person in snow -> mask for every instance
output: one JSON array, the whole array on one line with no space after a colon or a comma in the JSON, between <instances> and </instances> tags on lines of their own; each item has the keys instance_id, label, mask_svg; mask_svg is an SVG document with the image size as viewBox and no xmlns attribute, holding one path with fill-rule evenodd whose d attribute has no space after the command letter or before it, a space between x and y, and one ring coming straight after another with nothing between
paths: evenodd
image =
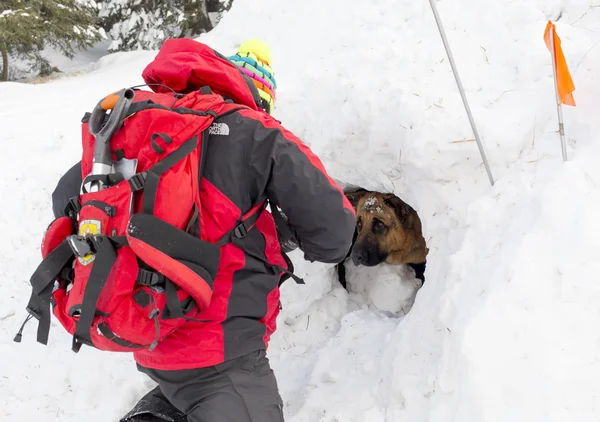
<instances>
[{"instance_id":1,"label":"person in snow","mask_svg":"<svg viewBox=\"0 0 600 422\"><path fill-rule=\"evenodd\" d=\"M230 244L221 248L220 271L216 277L209 312L213 320L204 322L190 320L154 349L133 352L138 369L157 383L167 400L193 422L283 422L283 406L276 379L266 356L266 350L279 313L279 275L268 271L260 260ZM310 149L272 117L276 88L269 49L266 44L254 40L244 44L233 58L245 76L246 86L235 84L218 90L230 89L227 98L245 98L248 89L257 103L263 106L264 111L243 108L218 118L213 124L203 179L210 187L209 200L222 204L222 215L209 216L206 223L218 227L227 225L225 218L247 212L263 196L279 206L286 216L306 260L334 264L343 260L349 250L355 228L355 212L338 185L330 178L321 162ZM142 73L147 84L162 84L184 93L199 89L196 80L210 81L215 64L204 62L196 53L199 43L189 39L172 39L164 43L155 59ZM254 251L276 262L282 261L276 225L260 220L248 236L255 246ZM82 180L79 162L61 178L52 195L54 217L61 216L70 198L78 194Z\"/></svg>"}]
</instances>

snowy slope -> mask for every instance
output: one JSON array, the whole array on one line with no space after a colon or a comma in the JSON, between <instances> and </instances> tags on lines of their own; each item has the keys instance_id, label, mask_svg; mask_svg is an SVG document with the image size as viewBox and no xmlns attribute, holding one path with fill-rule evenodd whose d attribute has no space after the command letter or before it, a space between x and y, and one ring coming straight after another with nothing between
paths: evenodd
<instances>
[{"instance_id":1,"label":"snowy slope","mask_svg":"<svg viewBox=\"0 0 600 422\"><path fill-rule=\"evenodd\" d=\"M497 184L490 188L459 96L427 1L375 0L367 4L354 0L301 0L236 2L214 31L201 39L226 54L233 53L237 44L251 36L260 36L272 45L278 87L277 117L315 150L337 181L394 192L418 210L430 251L425 283L407 317L391 314L414 281L400 270L386 267L367 270L349 267L352 285L367 292L348 294L336 284L332 266L302 262L298 254L293 257L308 285L299 287L288 281L283 288L283 310L269 353L286 406L286 420L296 422L390 422L596 421L600 419L600 312L599 255L600 167L597 70L600 66L600 9L583 2L554 0L488 1L465 0L437 3ZM139 374L129 356L100 353L88 348L76 355L70 351L70 338L55 324L48 348L35 343L35 325L26 327L21 345L11 342L21 323L29 293L28 279L38 262L40 236L50 218L49 197L58 178L79 155L79 119L101 97L121 87L141 83L140 72L156 52L137 52L108 55L90 67L90 73L41 85L0 84L0 123L5 147L0 159L4 171L0 228L6 239L0 246L3 294L0 301L0 414L3 421L96 421L118 420L152 384ZM556 26L575 81L577 108L564 108L570 162L562 163L556 120L550 59L542 38L546 20L559 18Z\"/></svg>"}]
</instances>

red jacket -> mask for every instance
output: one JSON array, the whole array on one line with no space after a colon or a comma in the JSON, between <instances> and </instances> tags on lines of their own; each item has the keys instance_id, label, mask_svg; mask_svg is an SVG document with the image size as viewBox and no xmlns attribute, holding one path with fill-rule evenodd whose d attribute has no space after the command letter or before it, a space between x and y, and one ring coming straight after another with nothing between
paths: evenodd
<instances>
[{"instance_id":1,"label":"red jacket","mask_svg":"<svg viewBox=\"0 0 600 422\"><path fill-rule=\"evenodd\" d=\"M204 85L210 85L213 91L236 103L251 106L220 117L214 122L201 186L202 218L200 225L208 239L215 242L243 215L262 199L267 198L283 210L297 236L306 260L337 264L344 258L350 247L355 226L355 212L338 185L328 176L320 160L297 137L255 106L252 93L242 77L220 63L201 60L199 52L205 46L188 39L167 40L155 60L144 69L143 77L148 84L160 83L180 92L189 92ZM276 325L279 308L279 275L268 270L262 262L231 244L222 247L218 274L213 284L213 295L210 306L197 317L205 322L189 321L152 351L134 352L134 358L142 366L164 370L185 369L211 366L267 346ZM247 245L255 255L264 256L269 262L286 267L281 252L273 217L265 210L247 237ZM81 181L81 169L78 163L62 177L53 195L53 207L56 216L60 215L69 198L76 195ZM227 84L211 82L227 80Z\"/></svg>"}]
</instances>

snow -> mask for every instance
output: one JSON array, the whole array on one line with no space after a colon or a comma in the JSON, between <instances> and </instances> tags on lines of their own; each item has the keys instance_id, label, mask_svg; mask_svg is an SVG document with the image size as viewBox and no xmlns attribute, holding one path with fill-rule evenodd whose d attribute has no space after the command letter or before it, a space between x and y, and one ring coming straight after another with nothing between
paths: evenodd
<instances>
[{"instance_id":1,"label":"snow","mask_svg":"<svg viewBox=\"0 0 600 422\"><path fill-rule=\"evenodd\" d=\"M370 196L365 199L364 204L364 209L368 211L371 214L375 213L379 214L383 214L384 213L383 208L379 205L377 204L375 196Z\"/></svg>"},{"instance_id":2,"label":"snow","mask_svg":"<svg viewBox=\"0 0 600 422\"><path fill-rule=\"evenodd\" d=\"M261 37L271 44L279 89L275 116L313 148L336 181L375 190L392 191L418 211L430 250L423 288L407 268L384 266L367 269L347 263L350 293L339 287L332 265L304 262L296 251L292 257L305 286L288 281L282 288L283 311L268 353L285 403L286 421L545 422L600 420L600 285L597 281L600 270L600 165L599 121L600 9L583 2L558 0L438 2L438 7L496 182L490 186L427 1L374 0L368 6L356 0L255 1L234 3L214 30L200 38L226 55L247 37ZM4 148L0 159L4 174L0 187L4 201L0 213L0 232L7 234L0 246L3 293L0 298L0 416L3 421L87 421L117 420L152 386L127 355L102 353L89 348L73 355L69 337L54 321L48 348L35 343L35 323L26 326L21 345L11 342L22 322L30 292L28 280L39 261L40 238L51 218L50 197L55 182L80 155L79 118L107 93L142 82L140 73L156 52L140 51L107 55L85 66L86 73L37 85L0 83L0 118ZM542 35L548 18L557 20L557 31L576 85L576 108L563 107L569 162L562 163L550 60Z\"/></svg>"}]
</instances>

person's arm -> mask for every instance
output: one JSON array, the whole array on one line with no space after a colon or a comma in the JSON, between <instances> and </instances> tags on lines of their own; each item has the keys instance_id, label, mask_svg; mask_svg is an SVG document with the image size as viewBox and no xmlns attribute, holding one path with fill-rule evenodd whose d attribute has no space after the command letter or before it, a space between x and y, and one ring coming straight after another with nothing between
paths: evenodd
<instances>
[{"instance_id":1,"label":"person's arm","mask_svg":"<svg viewBox=\"0 0 600 422\"><path fill-rule=\"evenodd\" d=\"M78 195L82 181L81 174L81 162L78 162L65 173L61 178L52 194L52 207L55 219L65 215L64 211L71 198Z\"/></svg>"},{"instance_id":2,"label":"person's arm","mask_svg":"<svg viewBox=\"0 0 600 422\"><path fill-rule=\"evenodd\" d=\"M345 258L350 247L355 228L356 218L354 209L345 196L341 188L330 178L318 157L292 133L284 128L275 120L266 116L258 117L256 113L244 111L239 113L257 120L252 134L247 134L253 137L249 153L250 167L253 171L253 176L262 184L268 197L275 205L279 206L287 217L289 226L294 230L306 260L327 263L339 263Z\"/></svg>"}]
</instances>

